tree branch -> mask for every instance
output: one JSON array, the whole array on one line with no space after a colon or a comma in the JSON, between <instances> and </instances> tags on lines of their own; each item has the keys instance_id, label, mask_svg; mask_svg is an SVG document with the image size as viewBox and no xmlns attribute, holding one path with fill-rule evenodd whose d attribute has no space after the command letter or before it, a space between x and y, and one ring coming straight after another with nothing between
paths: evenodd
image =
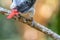
<instances>
[{"instance_id":1,"label":"tree branch","mask_svg":"<svg viewBox=\"0 0 60 40\"><path fill-rule=\"evenodd\" d=\"M33 20L29 19L26 18L19 14L19 16L18 17L20 22L27 24L32 27L46 34L50 36L56 40L60 40L60 35L57 34L53 32L53 31L42 25ZM4 15L9 15L9 14L11 11L4 8L0 7L0 12L5 12L6 14Z\"/></svg>"}]
</instances>

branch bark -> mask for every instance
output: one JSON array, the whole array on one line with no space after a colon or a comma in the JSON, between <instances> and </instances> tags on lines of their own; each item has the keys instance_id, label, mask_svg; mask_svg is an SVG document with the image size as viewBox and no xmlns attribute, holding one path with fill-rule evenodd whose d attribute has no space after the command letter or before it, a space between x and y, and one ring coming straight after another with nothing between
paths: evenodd
<instances>
[{"instance_id":1,"label":"branch bark","mask_svg":"<svg viewBox=\"0 0 60 40\"><path fill-rule=\"evenodd\" d=\"M29 19L26 18L19 14L20 15L16 17L19 18L19 21L28 25L44 33L52 37L53 38L55 39L53 40L60 40L60 35L57 34L51 30L44 26L40 24L33 20ZM0 7L0 12L5 12L6 14L4 15L9 15L9 14L11 11L4 8Z\"/></svg>"}]
</instances>

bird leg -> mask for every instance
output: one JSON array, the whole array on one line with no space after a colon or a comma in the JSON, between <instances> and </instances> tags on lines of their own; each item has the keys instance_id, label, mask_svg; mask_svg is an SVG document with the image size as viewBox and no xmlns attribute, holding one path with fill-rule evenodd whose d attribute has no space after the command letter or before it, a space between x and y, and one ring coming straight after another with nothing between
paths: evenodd
<instances>
[{"instance_id":1,"label":"bird leg","mask_svg":"<svg viewBox=\"0 0 60 40\"><path fill-rule=\"evenodd\" d=\"M34 20L33 19L33 17L35 13L35 10L33 6L29 11L28 9L29 15L28 19Z\"/></svg>"}]
</instances>

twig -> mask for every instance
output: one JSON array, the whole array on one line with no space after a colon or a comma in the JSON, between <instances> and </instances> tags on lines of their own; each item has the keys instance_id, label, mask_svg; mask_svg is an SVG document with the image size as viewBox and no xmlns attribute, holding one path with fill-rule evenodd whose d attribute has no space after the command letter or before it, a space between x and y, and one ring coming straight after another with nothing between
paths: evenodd
<instances>
[{"instance_id":1,"label":"twig","mask_svg":"<svg viewBox=\"0 0 60 40\"><path fill-rule=\"evenodd\" d=\"M27 24L32 27L35 28L40 31L50 36L56 40L60 40L60 35L57 34L53 32L53 31L42 25L33 20L29 19L26 18L21 15L18 16L20 16L19 19L20 22ZM8 10L4 8L0 7L0 12L6 12L9 16L10 10Z\"/></svg>"}]
</instances>

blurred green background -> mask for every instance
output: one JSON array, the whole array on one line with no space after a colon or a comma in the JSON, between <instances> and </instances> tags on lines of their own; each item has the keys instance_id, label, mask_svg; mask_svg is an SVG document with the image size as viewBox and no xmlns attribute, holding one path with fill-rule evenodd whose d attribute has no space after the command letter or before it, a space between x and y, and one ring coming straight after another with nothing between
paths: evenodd
<instances>
[{"instance_id":1,"label":"blurred green background","mask_svg":"<svg viewBox=\"0 0 60 40\"><path fill-rule=\"evenodd\" d=\"M49 21L48 25L47 25L49 29L50 29L56 33L60 35L60 7L59 9L56 13L56 14L52 16L52 17ZM48 37L48 40L54 40L52 38Z\"/></svg>"},{"instance_id":2,"label":"blurred green background","mask_svg":"<svg viewBox=\"0 0 60 40\"><path fill-rule=\"evenodd\" d=\"M17 31L17 29L15 23L13 19L9 20L5 18L7 17L1 14L0 15L0 40L20 40L21 37L19 35Z\"/></svg>"},{"instance_id":3,"label":"blurred green background","mask_svg":"<svg viewBox=\"0 0 60 40\"><path fill-rule=\"evenodd\" d=\"M57 13L54 15L52 17L49 21L48 25L48 29L49 28L60 35L60 8Z\"/></svg>"}]
</instances>

